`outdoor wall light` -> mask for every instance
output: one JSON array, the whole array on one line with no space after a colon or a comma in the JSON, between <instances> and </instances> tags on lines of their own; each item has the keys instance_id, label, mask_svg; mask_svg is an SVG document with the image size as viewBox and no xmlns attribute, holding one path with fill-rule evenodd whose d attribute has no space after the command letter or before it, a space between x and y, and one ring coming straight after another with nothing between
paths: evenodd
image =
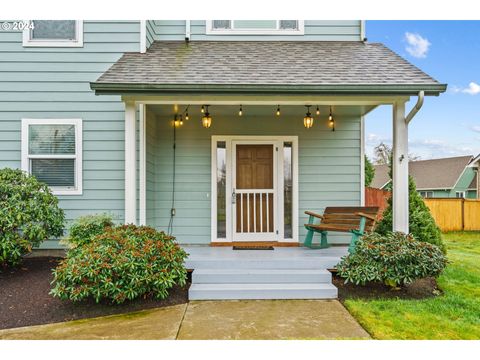
<instances>
[{"instance_id":1,"label":"outdoor wall light","mask_svg":"<svg viewBox=\"0 0 480 360\"><path fill-rule=\"evenodd\" d=\"M206 105L206 109L204 115L201 120L202 120L202 126L205 128L210 128L212 121L212 119L209 113L208 108L209 105Z\"/></svg>"},{"instance_id":2,"label":"outdoor wall light","mask_svg":"<svg viewBox=\"0 0 480 360\"><path fill-rule=\"evenodd\" d=\"M309 129L310 128L313 126L314 119L313 118L311 115L310 110L309 110L311 105L306 105L307 108L307 112L304 118L304 124L305 128Z\"/></svg>"},{"instance_id":3,"label":"outdoor wall light","mask_svg":"<svg viewBox=\"0 0 480 360\"><path fill-rule=\"evenodd\" d=\"M334 119L332 115L332 110L330 106L330 113L328 118L329 126L332 130L333 131L335 131L335 123Z\"/></svg>"},{"instance_id":4,"label":"outdoor wall light","mask_svg":"<svg viewBox=\"0 0 480 360\"><path fill-rule=\"evenodd\" d=\"M277 117L278 116L280 116L281 112L280 111L280 107L278 104L276 112Z\"/></svg>"}]
</instances>

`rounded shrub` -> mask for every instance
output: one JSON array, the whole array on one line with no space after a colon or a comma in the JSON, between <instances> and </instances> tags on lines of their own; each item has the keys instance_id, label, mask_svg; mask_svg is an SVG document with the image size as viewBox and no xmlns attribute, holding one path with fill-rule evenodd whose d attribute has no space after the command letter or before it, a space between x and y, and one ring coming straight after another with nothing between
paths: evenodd
<instances>
[{"instance_id":1,"label":"rounded shrub","mask_svg":"<svg viewBox=\"0 0 480 360\"><path fill-rule=\"evenodd\" d=\"M345 281L363 285L369 282L381 282L393 287L409 284L415 280L426 277L436 277L443 271L447 263L446 257L438 247L429 243L417 241L412 236L397 232L384 235L374 233L364 236L357 242L354 253L343 258L337 266L338 273Z\"/></svg>"},{"instance_id":2,"label":"rounded shrub","mask_svg":"<svg viewBox=\"0 0 480 360\"><path fill-rule=\"evenodd\" d=\"M21 261L21 257L31 251L33 247L52 237L59 237L63 235L64 222L65 218L64 212L58 205L58 200L51 192L47 185L40 182L34 177L18 169L0 168L0 267L13 266L18 265Z\"/></svg>"},{"instance_id":3,"label":"rounded shrub","mask_svg":"<svg viewBox=\"0 0 480 360\"><path fill-rule=\"evenodd\" d=\"M51 294L61 299L66 300L78 301L92 297L97 302L104 300L115 303L121 303L142 296L151 296L162 299L168 296L168 290L175 285L185 285L187 274L184 263L187 254L175 241L175 237L169 236L150 227L130 225L123 225L115 227L107 227L103 233L92 238L90 242L86 242L68 252L66 257L53 272L54 277Z\"/></svg>"},{"instance_id":4,"label":"rounded shrub","mask_svg":"<svg viewBox=\"0 0 480 360\"><path fill-rule=\"evenodd\" d=\"M70 227L68 232L68 236L62 241L70 247L74 248L85 244L91 242L94 237L103 233L107 227L111 227L114 226L113 220L111 215L105 213L103 214L97 214L82 216L76 219Z\"/></svg>"}]
</instances>

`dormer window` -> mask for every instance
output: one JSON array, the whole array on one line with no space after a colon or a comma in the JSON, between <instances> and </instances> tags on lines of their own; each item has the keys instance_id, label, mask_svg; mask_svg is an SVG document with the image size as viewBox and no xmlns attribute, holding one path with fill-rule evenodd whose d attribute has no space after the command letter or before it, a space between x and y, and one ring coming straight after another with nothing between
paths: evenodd
<instances>
[{"instance_id":1,"label":"dormer window","mask_svg":"<svg viewBox=\"0 0 480 360\"><path fill-rule=\"evenodd\" d=\"M212 20L207 22L207 26L206 33L212 35L273 35L304 35L304 26L303 21L297 20Z\"/></svg>"},{"instance_id":2,"label":"dormer window","mask_svg":"<svg viewBox=\"0 0 480 360\"><path fill-rule=\"evenodd\" d=\"M24 30L23 37L23 46L50 47L83 47L83 21L75 20L30 20L31 26Z\"/></svg>"}]
</instances>

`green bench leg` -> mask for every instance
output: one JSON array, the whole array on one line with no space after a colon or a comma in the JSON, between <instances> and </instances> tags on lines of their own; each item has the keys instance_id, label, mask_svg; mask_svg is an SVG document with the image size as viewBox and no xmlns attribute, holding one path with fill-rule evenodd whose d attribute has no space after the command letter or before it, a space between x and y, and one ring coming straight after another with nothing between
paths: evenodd
<instances>
[{"instance_id":1,"label":"green bench leg","mask_svg":"<svg viewBox=\"0 0 480 360\"><path fill-rule=\"evenodd\" d=\"M351 242L350 242L348 250L349 254L353 254L354 253L356 244L359 238L364 235L365 228L366 222L366 218L362 217L360 219L360 225L359 230L355 230L351 231L352 235Z\"/></svg>"},{"instance_id":2,"label":"green bench leg","mask_svg":"<svg viewBox=\"0 0 480 360\"><path fill-rule=\"evenodd\" d=\"M312 247L313 235L313 230L308 230L304 241L304 246L311 248Z\"/></svg>"}]
</instances>

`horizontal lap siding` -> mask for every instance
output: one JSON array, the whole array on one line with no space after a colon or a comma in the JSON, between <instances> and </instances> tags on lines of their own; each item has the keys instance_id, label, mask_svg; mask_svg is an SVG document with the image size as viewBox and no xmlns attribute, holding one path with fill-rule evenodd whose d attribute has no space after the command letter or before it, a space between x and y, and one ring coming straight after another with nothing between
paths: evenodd
<instances>
[{"instance_id":1,"label":"horizontal lap siding","mask_svg":"<svg viewBox=\"0 0 480 360\"><path fill-rule=\"evenodd\" d=\"M205 20L191 20L191 40L226 40L230 41L245 40L273 40L296 41L361 41L361 22L356 20L305 20L305 32L303 36L273 35L206 35L206 24ZM184 40L185 36L185 20L153 20L152 25L155 40L172 41Z\"/></svg>"},{"instance_id":2,"label":"horizontal lap siding","mask_svg":"<svg viewBox=\"0 0 480 360\"><path fill-rule=\"evenodd\" d=\"M99 212L111 212L119 221L123 221L124 211L124 107L119 96L95 96L89 85L89 81L94 81L127 51L139 51L140 26L138 21L84 21L84 48L39 48L22 47L22 32L0 32L0 167L20 167L21 157L21 118L81 118L83 122L83 196L60 196L60 206L66 210L67 219L71 220L81 215ZM57 241L47 241L42 247L58 247Z\"/></svg>"},{"instance_id":3,"label":"horizontal lap siding","mask_svg":"<svg viewBox=\"0 0 480 360\"><path fill-rule=\"evenodd\" d=\"M211 135L297 135L299 139L299 219L300 241L305 234L303 225L307 221L303 211L310 210L322 212L326 206L347 205L357 207L360 203L360 120L356 118L338 118L335 132L329 131L325 121L316 123L314 127L308 130L303 127L301 114L296 118L273 118L249 117L245 114L240 120L237 115L227 119L215 115L215 110L212 106L211 111L213 118L212 127L208 130L201 127L199 116L192 116L177 132L176 183L176 215L174 219L174 234L181 243L209 244L210 240L211 178ZM173 163L172 154L173 131L168 119L157 116L156 121L157 141L154 146L155 156L155 226L164 230L168 227L172 196ZM346 242L348 237L333 233L330 239L334 242Z\"/></svg>"}]
</instances>

